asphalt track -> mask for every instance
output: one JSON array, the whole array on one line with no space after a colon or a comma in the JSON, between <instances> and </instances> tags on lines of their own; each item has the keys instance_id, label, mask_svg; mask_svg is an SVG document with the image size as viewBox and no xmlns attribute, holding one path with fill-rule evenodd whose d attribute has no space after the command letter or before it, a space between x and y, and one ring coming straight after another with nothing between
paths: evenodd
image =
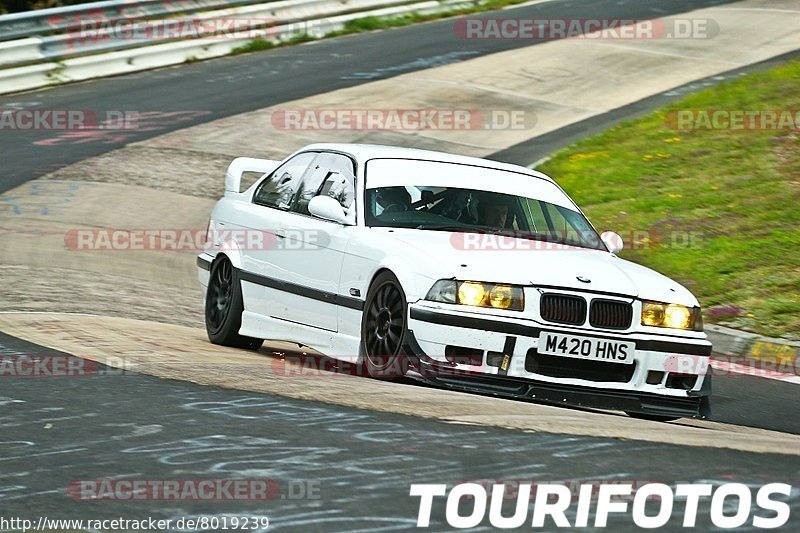
<instances>
[{"instance_id":1,"label":"asphalt track","mask_svg":"<svg viewBox=\"0 0 800 533\"><path fill-rule=\"evenodd\" d=\"M468 479L563 480L586 479L677 482L743 482L753 486L778 481L797 485L800 463L796 457L615 440L478 428L216 388L135 375L110 374L75 378L4 379L0 398L3 438L0 462L0 491L4 516L83 518L253 514L269 515L272 530L406 529L414 525L418 500L407 495L410 482L453 483ZM209 111L200 118L133 135L125 144L187 126L373 80L522 46L527 42L488 41L466 42L453 39L450 20L375 33L72 85L0 98L0 108L36 106L47 109ZM320 499L279 498L266 504L238 502L92 502L72 500L65 494L69 480L103 478L180 479L262 477L318 483ZM733 377L714 380L713 420L800 434L800 416L795 385L755 377ZM88 143L45 148L33 144L44 132L0 132L3 159L0 192L74 162L117 148L123 144ZM658 17L726 2L716 1L604 2L554 2L518 8L519 16L556 17ZM587 130L577 126L496 155L508 161L540 148L539 156ZM54 353L0 333L0 350L5 357ZM603 120L615 120L646 108L641 105L583 126L601 128ZM708 529L706 506L701 506L698 528ZM631 530L628 515L608 525ZM434 527L443 527L441 506L434 511ZM800 503L797 491L790 498L794 515ZM677 514L672 527L681 527Z\"/></svg>"},{"instance_id":2,"label":"asphalt track","mask_svg":"<svg viewBox=\"0 0 800 533\"><path fill-rule=\"evenodd\" d=\"M180 122L165 122L157 129L132 133L122 142L90 142L45 147L32 144L51 134L47 131L20 131L0 130L0 145L2 149L2 174L0 178L0 193L69 164L106 152L115 148L174 130L304 97L327 92L414 71L531 45L528 40L465 40L455 37L451 19L390 30L323 40L310 45L296 46L69 85L0 97L0 108L32 108L59 110L90 109L102 115L107 111L127 110L141 112L201 111L205 114ZM631 19L659 17L727 3L732 0L589 0L585 1L563 0L530 5L510 10L485 13L485 17L510 16L537 18L610 18Z\"/></svg>"}]
</instances>

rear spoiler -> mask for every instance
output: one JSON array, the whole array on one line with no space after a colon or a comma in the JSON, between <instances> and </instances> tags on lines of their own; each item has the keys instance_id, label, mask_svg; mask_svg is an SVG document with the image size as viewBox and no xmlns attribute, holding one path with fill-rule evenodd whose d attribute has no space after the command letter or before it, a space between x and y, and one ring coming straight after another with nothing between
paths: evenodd
<instances>
[{"instance_id":1,"label":"rear spoiler","mask_svg":"<svg viewBox=\"0 0 800 533\"><path fill-rule=\"evenodd\" d=\"M240 157L233 160L228 167L225 178L225 195L236 194L240 192L241 179L244 172L254 172L267 173L277 168L281 161L244 157Z\"/></svg>"}]
</instances>

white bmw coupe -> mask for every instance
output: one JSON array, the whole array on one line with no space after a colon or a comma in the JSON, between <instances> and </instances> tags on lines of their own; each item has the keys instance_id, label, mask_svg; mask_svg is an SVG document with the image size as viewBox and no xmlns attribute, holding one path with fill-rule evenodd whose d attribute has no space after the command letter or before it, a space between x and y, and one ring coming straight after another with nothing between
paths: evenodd
<instances>
[{"instance_id":1,"label":"white bmw coupe","mask_svg":"<svg viewBox=\"0 0 800 533\"><path fill-rule=\"evenodd\" d=\"M449 388L556 403L620 410L635 416L660 420L709 416L710 380L706 374L711 347L703 331L699 302L686 288L664 276L614 255L622 247L620 236L610 232L599 235L572 199L550 177L526 168L487 160L421 150L358 144L313 144L280 161L238 157L228 166L224 197L212 208L207 247L197 258L199 278L205 289L205 314L208 337L214 343L255 349L267 338L306 345L330 357L362 365L372 377L404 374ZM239 190L244 171L264 174L245 191Z\"/></svg>"}]
</instances>

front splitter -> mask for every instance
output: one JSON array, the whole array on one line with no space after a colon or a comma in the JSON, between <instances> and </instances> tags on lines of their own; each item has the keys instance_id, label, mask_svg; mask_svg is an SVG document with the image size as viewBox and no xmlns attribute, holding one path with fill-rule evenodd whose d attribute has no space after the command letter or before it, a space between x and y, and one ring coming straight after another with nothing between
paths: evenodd
<instances>
[{"instance_id":1,"label":"front splitter","mask_svg":"<svg viewBox=\"0 0 800 533\"><path fill-rule=\"evenodd\" d=\"M408 376L424 383L453 390L478 393L501 397L533 401L555 405L619 411L653 417L670 418L693 418L706 419L711 416L710 406L711 380L707 375L701 390L688 397L678 397L614 389L591 388L553 383L503 375L495 375L465 371L440 363L423 352L412 331L407 331L404 345L407 355L414 358L416 367Z\"/></svg>"}]
</instances>

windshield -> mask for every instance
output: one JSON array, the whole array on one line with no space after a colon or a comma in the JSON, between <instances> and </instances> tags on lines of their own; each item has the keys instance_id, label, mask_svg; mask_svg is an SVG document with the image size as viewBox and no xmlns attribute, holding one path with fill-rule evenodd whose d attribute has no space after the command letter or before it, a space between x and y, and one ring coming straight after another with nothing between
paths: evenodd
<instances>
[{"instance_id":1,"label":"windshield","mask_svg":"<svg viewBox=\"0 0 800 533\"><path fill-rule=\"evenodd\" d=\"M599 250L605 250L600 238L584 216L579 212L551 203L533 198L466 188L417 185L399 185L366 189L366 222L368 226L379 227L411 228L423 230L493 233Z\"/></svg>"}]
</instances>

